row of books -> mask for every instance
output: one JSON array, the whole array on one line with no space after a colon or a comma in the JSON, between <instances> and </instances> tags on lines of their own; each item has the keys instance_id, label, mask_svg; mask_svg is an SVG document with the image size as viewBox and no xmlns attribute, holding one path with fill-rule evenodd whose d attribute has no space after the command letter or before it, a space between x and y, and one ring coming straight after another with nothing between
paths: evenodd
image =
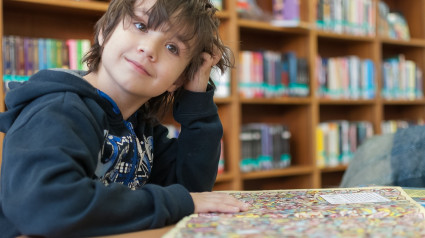
<instances>
[{"instance_id":1,"label":"row of books","mask_svg":"<svg viewBox=\"0 0 425 238\"><path fill-rule=\"evenodd\" d=\"M391 134L397 132L397 130L402 129L404 129L413 126L421 125L425 125L425 123L424 119L420 119L416 120L390 120L382 121L381 124L381 128L382 134Z\"/></svg>"},{"instance_id":2,"label":"row of books","mask_svg":"<svg viewBox=\"0 0 425 238\"><path fill-rule=\"evenodd\" d=\"M220 69L216 67L213 67L210 74L210 77L213 81L216 87L216 90L214 94L214 97L218 98L222 98L229 97L230 95L231 84L230 86L231 79L231 76L230 69L226 70L223 74Z\"/></svg>"},{"instance_id":3,"label":"row of books","mask_svg":"<svg viewBox=\"0 0 425 238\"><path fill-rule=\"evenodd\" d=\"M381 78L382 82L381 93L383 98L388 99L407 99L411 100L421 98L423 98L423 75L422 71L416 64L416 63L410 60L406 60L404 54L400 54L392 58L384 59L382 69L382 76Z\"/></svg>"},{"instance_id":4,"label":"row of books","mask_svg":"<svg viewBox=\"0 0 425 238\"><path fill-rule=\"evenodd\" d=\"M34 38L10 35L11 36L3 36L2 46L3 58L3 65L4 81L17 80L26 80L29 76L42 69L53 68L63 68L78 69L82 70L87 68L82 64L81 60L84 55L90 48L90 41L86 39L69 39L65 40L45 38Z\"/></svg>"},{"instance_id":5,"label":"row of books","mask_svg":"<svg viewBox=\"0 0 425 238\"><path fill-rule=\"evenodd\" d=\"M316 129L316 141L317 163L318 167L330 167L340 165L347 165L350 161L358 147L368 138L374 135L372 123L365 121L351 122L349 121L341 120L339 121L320 122Z\"/></svg>"},{"instance_id":6,"label":"row of books","mask_svg":"<svg viewBox=\"0 0 425 238\"><path fill-rule=\"evenodd\" d=\"M389 7L384 1L378 1L378 17L377 21L378 25L378 34L381 36L387 37L395 39L408 40L410 39L410 33L408 25L403 15L399 12L391 12Z\"/></svg>"},{"instance_id":7,"label":"row of books","mask_svg":"<svg viewBox=\"0 0 425 238\"><path fill-rule=\"evenodd\" d=\"M316 26L320 29L337 33L351 34L356 35L371 36L375 36L375 22L376 20L375 5L372 0L317 0L317 9Z\"/></svg>"},{"instance_id":8,"label":"row of books","mask_svg":"<svg viewBox=\"0 0 425 238\"><path fill-rule=\"evenodd\" d=\"M290 52L282 53L270 51L241 51L239 54L239 65L238 69L239 89L239 94L245 98L266 98L288 96L299 96L304 97L309 95L309 72L307 60L303 58L298 58L294 52Z\"/></svg>"},{"instance_id":9,"label":"row of books","mask_svg":"<svg viewBox=\"0 0 425 238\"><path fill-rule=\"evenodd\" d=\"M168 138L178 138L178 137L180 133L180 127L178 127L172 124L164 124L164 125L168 130ZM222 139L221 141L221 150L217 173L220 174L224 173L225 169L224 144Z\"/></svg>"},{"instance_id":10,"label":"row of books","mask_svg":"<svg viewBox=\"0 0 425 238\"><path fill-rule=\"evenodd\" d=\"M369 59L362 60L357 56L353 56L329 58L323 58L319 56L317 58L317 71L318 95L323 98L340 99L370 99L375 98L376 87L375 78L375 67L373 61Z\"/></svg>"},{"instance_id":11,"label":"row of books","mask_svg":"<svg viewBox=\"0 0 425 238\"><path fill-rule=\"evenodd\" d=\"M242 172L247 172L280 168L284 168L290 166L291 161L290 146L291 133L286 125L278 124L254 123L251 123L242 125L240 136L242 157L240 163L240 168Z\"/></svg>"},{"instance_id":12,"label":"row of books","mask_svg":"<svg viewBox=\"0 0 425 238\"><path fill-rule=\"evenodd\" d=\"M212 3L217 9L222 10L223 6L222 0L211 0ZM76 1L97 1L108 2L111 0L73 0Z\"/></svg>"}]
</instances>

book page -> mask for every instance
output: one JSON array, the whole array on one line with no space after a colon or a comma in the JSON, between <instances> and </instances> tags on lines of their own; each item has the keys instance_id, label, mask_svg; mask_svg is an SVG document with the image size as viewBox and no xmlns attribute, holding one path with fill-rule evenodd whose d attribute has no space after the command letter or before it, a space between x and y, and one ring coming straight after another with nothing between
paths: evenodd
<instances>
[{"instance_id":1,"label":"book page","mask_svg":"<svg viewBox=\"0 0 425 238\"><path fill-rule=\"evenodd\" d=\"M333 204L340 204L359 203L363 203L384 202L389 202L390 200L376 193L352 193L348 194L344 194L328 195L325 194L320 196L330 203Z\"/></svg>"}]
</instances>

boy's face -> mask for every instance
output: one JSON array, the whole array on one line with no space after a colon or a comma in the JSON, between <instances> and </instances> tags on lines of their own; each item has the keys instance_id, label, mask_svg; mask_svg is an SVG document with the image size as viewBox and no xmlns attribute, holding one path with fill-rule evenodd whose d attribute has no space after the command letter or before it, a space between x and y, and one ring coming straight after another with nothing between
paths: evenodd
<instances>
[{"instance_id":1,"label":"boy's face","mask_svg":"<svg viewBox=\"0 0 425 238\"><path fill-rule=\"evenodd\" d=\"M122 22L117 25L107 42L103 42L100 38L100 44L104 46L101 63L99 66L98 74L99 78L106 88L109 94L115 94L115 96L123 97L127 96L139 99L145 102L151 98L159 95L166 91L173 91L179 86L176 82L191 60L191 55L187 43L180 40L178 33L171 31L166 31L169 26L161 27L157 30L147 29L147 24L149 17L147 13L156 0L145 0L136 2L135 11L136 19L131 19L127 17Z\"/></svg>"}]
</instances>

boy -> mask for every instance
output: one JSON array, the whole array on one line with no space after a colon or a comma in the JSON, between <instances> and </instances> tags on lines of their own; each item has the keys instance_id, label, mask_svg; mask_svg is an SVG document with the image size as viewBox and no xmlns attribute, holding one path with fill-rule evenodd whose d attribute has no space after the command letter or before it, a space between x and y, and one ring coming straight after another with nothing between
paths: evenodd
<instances>
[{"instance_id":1,"label":"boy","mask_svg":"<svg viewBox=\"0 0 425 238\"><path fill-rule=\"evenodd\" d=\"M211 67L215 65L223 70L229 63L229 52L219 39L214 7L206 0L113 0L105 14L96 25L95 41L85 60L89 68L88 72L76 72L60 70L45 70L38 72L24 85L15 85L6 98L8 111L0 115L0 128L5 134L1 180L1 191L0 230L3 237L11 237L23 234L52 237L74 237L107 235L160 227L177 222L181 218L194 212L237 212L247 210L245 204L227 195L210 191L215 181L219 157L222 128L213 99L213 87L208 84ZM181 133L178 139L167 139L167 129L158 123L158 117L172 103L175 120L181 124Z\"/></svg>"}]
</instances>

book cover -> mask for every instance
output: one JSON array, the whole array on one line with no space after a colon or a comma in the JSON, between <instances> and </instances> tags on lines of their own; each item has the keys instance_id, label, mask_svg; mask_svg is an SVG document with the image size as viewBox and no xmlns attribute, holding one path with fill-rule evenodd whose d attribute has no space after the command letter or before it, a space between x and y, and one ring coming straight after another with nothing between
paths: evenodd
<instances>
[{"instance_id":1,"label":"book cover","mask_svg":"<svg viewBox=\"0 0 425 238\"><path fill-rule=\"evenodd\" d=\"M220 174L224 173L225 169L225 162L224 149L224 145L223 140L222 138L220 142L221 146L220 156L219 160L218 169L217 173Z\"/></svg>"},{"instance_id":2,"label":"book cover","mask_svg":"<svg viewBox=\"0 0 425 238\"><path fill-rule=\"evenodd\" d=\"M297 61L297 57L295 52L290 51L283 54L285 55L283 56L285 63L287 66L288 75L289 83L289 94L292 96L294 96L294 90L296 90L297 84L297 77L298 72Z\"/></svg>"},{"instance_id":3,"label":"book cover","mask_svg":"<svg viewBox=\"0 0 425 238\"><path fill-rule=\"evenodd\" d=\"M58 68L62 68L63 66L63 52L62 47L63 49L62 42L63 44L62 40L60 40L56 39L54 43L55 43L55 67Z\"/></svg>"},{"instance_id":4,"label":"book cover","mask_svg":"<svg viewBox=\"0 0 425 238\"><path fill-rule=\"evenodd\" d=\"M60 47L61 45L61 50L60 48L61 54L60 52L61 56L60 63L62 68L68 69L70 68L69 64L70 60L69 57L69 51L68 47L67 42L66 40L60 40L61 42Z\"/></svg>"},{"instance_id":5,"label":"book cover","mask_svg":"<svg viewBox=\"0 0 425 238\"><path fill-rule=\"evenodd\" d=\"M36 38L32 38L33 50L33 55L32 53L33 59L33 69L34 73L38 72L39 70L39 54L38 56L39 50L39 46L38 39Z\"/></svg>"},{"instance_id":6,"label":"book cover","mask_svg":"<svg viewBox=\"0 0 425 238\"><path fill-rule=\"evenodd\" d=\"M325 160L326 154L324 146L324 132L321 126L319 124L316 128L315 134L316 136L316 162L318 167L320 168L324 168L326 165L326 158Z\"/></svg>"},{"instance_id":7,"label":"book cover","mask_svg":"<svg viewBox=\"0 0 425 238\"><path fill-rule=\"evenodd\" d=\"M78 39L77 41L76 39L76 53L77 69L79 70L83 70L82 59L83 55L83 51L82 40Z\"/></svg>"},{"instance_id":8,"label":"book cover","mask_svg":"<svg viewBox=\"0 0 425 238\"><path fill-rule=\"evenodd\" d=\"M81 69L84 70L88 70L88 68L86 64L82 62L82 60L88 52L90 50L91 44L90 40L86 39L82 39L81 42L81 57L80 61L79 61L81 65Z\"/></svg>"},{"instance_id":9,"label":"book cover","mask_svg":"<svg viewBox=\"0 0 425 238\"><path fill-rule=\"evenodd\" d=\"M23 38L24 50L24 58L25 72L25 73L23 74L28 76L33 74L34 72L34 66L33 68L34 63L33 58L34 60L33 52L34 54L34 48L32 39L27 37L25 37Z\"/></svg>"},{"instance_id":10,"label":"book cover","mask_svg":"<svg viewBox=\"0 0 425 238\"><path fill-rule=\"evenodd\" d=\"M12 61L12 55L11 57L12 50L11 48L13 47L11 37L13 36L3 36L2 47L3 56L2 54L3 60L3 74L6 75L12 75L12 64L11 59Z\"/></svg>"},{"instance_id":11,"label":"book cover","mask_svg":"<svg viewBox=\"0 0 425 238\"><path fill-rule=\"evenodd\" d=\"M14 37L15 41L15 59L16 75L20 75L21 76L25 75L25 65L24 46L24 42L23 38L19 36L16 36Z\"/></svg>"},{"instance_id":12,"label":"book cover","mask_svg":"<svg viewBox=\"0 0 425 238\"><path fill-rule=\"evenodd\" d=\"M213 6L219 10L219 11L223 10L223 1L221 0L213 0L211 1L213 5Z\"/></svg>"},{"instance_id":13,"label":"book cover","mask_svg":"<svg viewBox=\"0 0 425 238\"><path fill-rule=\"evenodd\" d=\"M69 64L69 68L72 70L77 70L78 68L77 50L77 41L74 39L67 39L66 42L67 47L68 45Z\"/></svg>"},{"instance_id":14,"label":"book cover","mask_svg":"<svg viewBox=\"0 0 425 238\"><path fill-rule=\"evenodd\" d=\"M47 59L47 58L46 39L42 38L39 38L38 41L38 54L39 70L46 69L48 68Z\"/></svg>"},{"instance_id":15,"label":"book cover","mask_svg":"<svg viewBox=\"0 0 425 238\"><path fill-rule=\"evenodd\" d=\"M214 94L214 97L218 98L222 98L229 97L230 95L230 86L231 88L230 81L231 79L230 70L226 70L223 74L220 69L216 67L213 67L210 74L210 77L213 81L216 86L216 90Z\"/></svg>"},{"instance_id":16,"label":"book cover","mask_svg":"<svg viewBox=\"0 0 425 238\"><path fill-rule=\"evenodd\" d=\"M49 68L54 68L54 62L55 64L54 56L53 52L55 52L55 47L53 43L53 39L51 39L47 38L46 40L45 38L45 48L46 56L45 54L46 60L46 68L51 69Z\"/></svg>"}]
</instances>

